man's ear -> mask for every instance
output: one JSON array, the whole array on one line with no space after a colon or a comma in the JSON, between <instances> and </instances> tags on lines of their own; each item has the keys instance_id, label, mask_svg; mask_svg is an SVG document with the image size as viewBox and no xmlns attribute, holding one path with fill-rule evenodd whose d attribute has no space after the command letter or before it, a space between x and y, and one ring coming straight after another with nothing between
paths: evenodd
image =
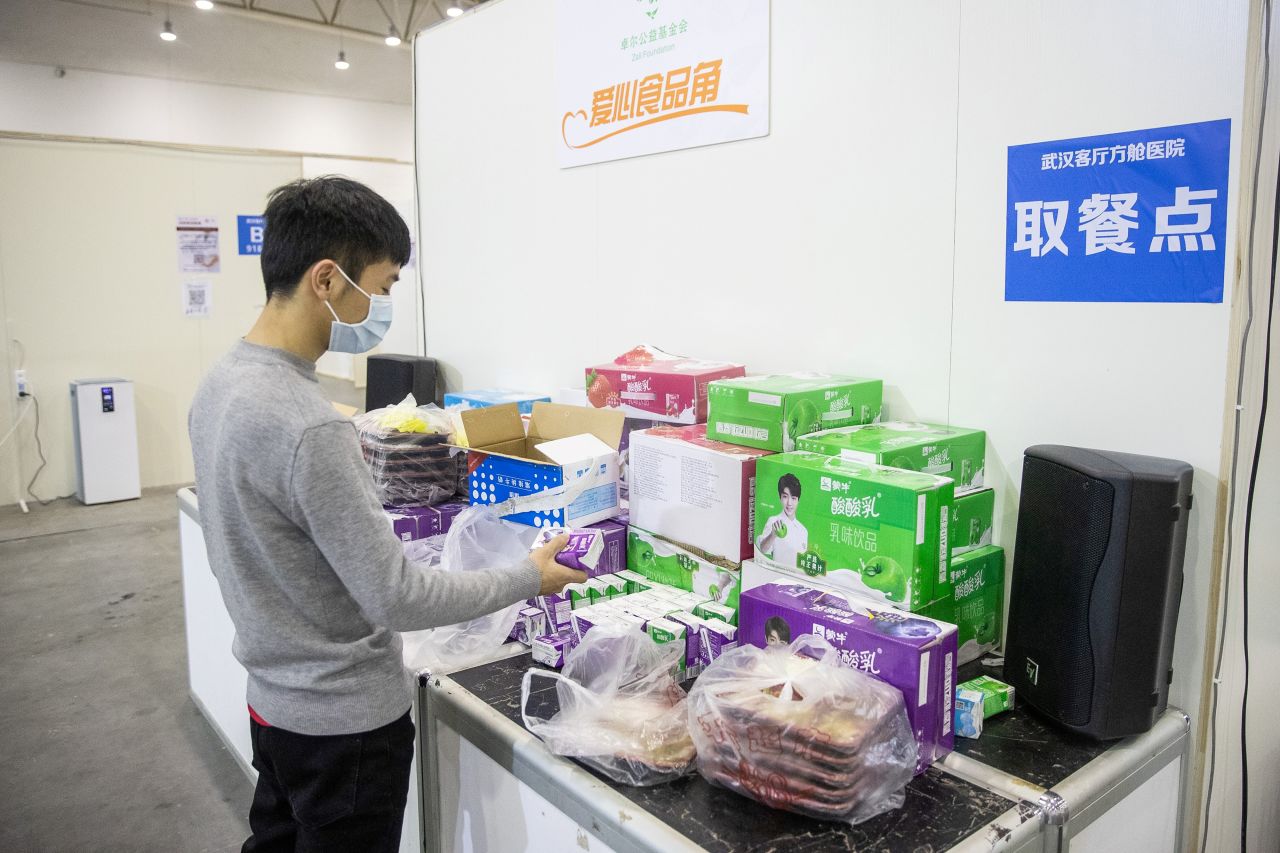
<instances>
[{"instance_id":1,"label":"man's ear","mask_svg":"<svg viewBox=\"0 0 1280 853\"><path fill-rule=\"evenodd\" d=\"M331 298L338 274L335 262L328 259L323 259L312 265L304 274L304 285L323 301Z\"/></svg>"}]
</instances>

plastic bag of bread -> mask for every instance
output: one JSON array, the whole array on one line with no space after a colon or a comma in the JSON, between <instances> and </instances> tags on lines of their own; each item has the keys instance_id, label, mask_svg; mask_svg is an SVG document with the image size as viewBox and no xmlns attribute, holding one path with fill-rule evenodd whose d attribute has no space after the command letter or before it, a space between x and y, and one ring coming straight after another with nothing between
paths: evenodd
<instances>
[{"instance_id":1,"label":"plastic bag of bread","mask_svg":"<svg viewBox=\"0 0 1280 853\"><path fill-rule=\"evenodd\" d=\"M789 646L741 647L727 652L709 666L691 690L688 702L689 726L698 754L698 769L706 779L771 807L818 818L855 824L903 805L905 785L912 779L918 754L900 690L865 673L840 666L837 652L822 638L804 634Z\"/></svg>"},{"instance_id":2,"label":"plastic bag of bread","mask_svg":"<svg viewBox=\"0 0 1280 853\"><path fill-rule=\"evenodd\" d=\"M356 416L354 420L359 436L363 455L372 475L380 501L386 506L429 506L448 501L465 492L466 463L464 454L452 450L454 426L450 413L433 405L419 406L410 394L398 404Z\"/></svg>"},{"instance_id":3,"label":"plastic bag of bread","mask_svg":"<svg viewBox=\"0 0 1280 853\"><path fill-rule=\"evenodd\" d=\"M647 786L671 781L692 772L695 756L685 711L686 694L678 683L677 666L684 653L683 643L657 644L643 631L605 625L593 629L567 656L561 672L531 668L523 678L521 711L526 727L555 754L573 757L614 781L632 786Z\"/></svg>"}]
</instances>

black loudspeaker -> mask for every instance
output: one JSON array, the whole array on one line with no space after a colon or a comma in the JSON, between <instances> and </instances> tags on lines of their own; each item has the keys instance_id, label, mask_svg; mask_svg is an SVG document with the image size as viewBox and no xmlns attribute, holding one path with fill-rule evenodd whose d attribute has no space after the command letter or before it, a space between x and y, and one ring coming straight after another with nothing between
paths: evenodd
<instances>
[{"instance_id":1,"label":"black loudspeaker","mask_svg":"<svg viewBox=\"0 0 1280 853\"><path fill-rule=\"evenodd\" d=\"M1147 732L1166 709L1185 550L1193 471L1188 463L1155 457L1043 444L1025 451L1003 672L1021 700L1071 730L1098 739L1110 739Z\"/></svg>"},{"instance_id":2,"label":"black loudspeaker","mask_svg":"<svg viewBox=\"0 0 1280 853\"><path fill-rule=\"evenodd\" d=\"M365 409L369 411L398 403L411 393L420 405L440 402L437 393L437 363L435 359L404 355L380 354L371 356L367 360L367 379Z\"/></svg>"}]
</instances>

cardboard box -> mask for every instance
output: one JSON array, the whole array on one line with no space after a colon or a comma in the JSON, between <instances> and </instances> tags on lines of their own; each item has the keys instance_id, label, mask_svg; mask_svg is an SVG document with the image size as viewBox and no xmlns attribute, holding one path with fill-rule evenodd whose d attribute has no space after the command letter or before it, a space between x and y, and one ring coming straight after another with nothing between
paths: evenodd
<instances>
[{"instance_id":1,"label":"cardboard box","mask_svg":"<svg viewBox=\"0 0 1280 853\"><path fill-rule=\"evenodd\" d=\"M807 372L724 380L711 383L708 436L713 439L774 451L794 451L798 437L823 429L840 426L871 423L879 419L882 407L883 383L879 380Z\"/></svg>"},{"instance_id":2,"label":"cardboard box","mask_svg":"<svg viewBox=\"0 0 1280 853\"><path fill-rule=\"evenodd\" d=\"M465 405L471 408L484 408L506 404L517 404L520 414L531 414L534 404L538 402L551 402L551 397L530 392L499 389L478 389L480 390L447 393L444 397L444 406Z\"/></svg>"},{"instance_id":3,"label":"cardboard box","mask_svg":"<svg viewBox=\"0 0 1280 853\"><path fill-rule=\"evenodd\" d=\"M871 463L949 477L954 480L956 495L983 487L985 461L986 433L982 430L913 422L887 422L824 430L805 437L799 442L799 449L831 455L858 462Z\"/></svg>"},{"instance_id":4,"label":"cardboard box","mask_svg":"<svg viewBox=\"0 0 1280 853\"><path fill-rule=\"evenodd\" d=\"M711 557L700 551L674 543L631 524L628 534L628 568L659 584L689 593L696 593L696 601L713 600L736 608L740 582L739 563ZM678 598L674 593L664 591L672 599Z\"/></svg>"},{"instance_id":5,"label":"cardboard box","mask_svg":"<svg viewBox=\"0 0 1280 853\"><path fill-rule=\"evenodd\" d=\"M554 488L594 473L596 482L567 508L546 512L524 512L507 516L508 520L536 527L553 526L581 527L613 517L620 511L618 488L618 445L623 417L618 413L540 402L534 406L527 436L516 406L512 404L463 411L461 415L470 446L468 460L470 498L473 504L492 504Z\"/></svg>"},{"instance_id":6,"label":"cardboard box","mask_svg":"<svg viewBox=\"0 0 1280 853\"><path fill-rule=\"evenodd\" d=\"M951 593L948 571L949 514L953 500L951 479L800 451L761 458L757 465L756 562L799 577L812 576L833 587L862 594L907 610L916 610Z\"/></svg>"},{"instance_id":7,"label":"cardboard box","mask_svg":"<svg viewBox=\"0 0 1280 853\"><path fill-rule=\"evenodd\" d=\"M952 558L950 566L952 594L934 602L920 610L921 615L958 625L959 663L963 664L977 659L998 646L1002 637L1004 598L1005 554L1001 547L987 546Z\"/></svg>"},{"instance_id":8,"label":"cardboard box","mask_svg":"<svg viewBox=\"0 0 1280 853\"><path fill-rule=\"evenodd\" d=\"M711 362L671 355L651 347L641 345L620 356L612 362L587 368L585 372L588 404L593 407L613 409L630 417L673 423L691 424L705 422L707 418L708 384L714 380L745 375L745 368L741 365L725 362Z\"/></svg>"},{"instance_id":9,"label":"cardboard box","mask_svg":"<svg viewBox=\"0 0 1280 853\"><path fill-rule=\"evenodd\" d=\"M917 775L950 752L954 744L953 696L957 643L955 626L866 602L837 593L799 584L768 584L743 592L741 599L739 637L742 642L764 648L771 643L787 644L803 634L821 635L838 650L842 664L866 672L902 690L907 709L907 715L919 746Z\"/></svg>"},{"instance_id":10,"label":"cardboard box","mask_svg":"<svg viewBox=\"0 0 1280 853\"><path fill-rule=\"evenodd\" d=\"M993 489L985 488L955 495L951 517L950 541L952 558L992 544L995 494Z\"/></svg>"},{"instance_id":11,"label":"cardboard box","mask_svg":"<svg viewBox=\"0 0 1280 853\"><path fill-rule=\"evenodd\" d=\"M752 539L756 461L770 452L708 439L706 425L658 427L633 434L630 455L629 515L637 526L662 536L735 561L750 558L753 552Z\"/></svg>"}]
</instances>

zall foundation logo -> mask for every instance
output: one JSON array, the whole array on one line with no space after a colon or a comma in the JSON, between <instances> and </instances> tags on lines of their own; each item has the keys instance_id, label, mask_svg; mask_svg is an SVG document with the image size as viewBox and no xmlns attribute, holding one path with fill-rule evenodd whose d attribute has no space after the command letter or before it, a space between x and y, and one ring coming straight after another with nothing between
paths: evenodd
<instances>
[{"instance_id":1,"label":"zall foundation logo","mask_svg":"<svg viewBox=\"0 0 1280 853\"><path fill-rule=\"evenodd\" d=\"M719 103L719 98L724 59L716 58L623 82L594 91L589 112L585 109L566 112L562 118L562 138L566 146L573 149L585 149L627 132L664 122L715 112L748 114L748 104Z\"/></svg>"}]
</instances>

